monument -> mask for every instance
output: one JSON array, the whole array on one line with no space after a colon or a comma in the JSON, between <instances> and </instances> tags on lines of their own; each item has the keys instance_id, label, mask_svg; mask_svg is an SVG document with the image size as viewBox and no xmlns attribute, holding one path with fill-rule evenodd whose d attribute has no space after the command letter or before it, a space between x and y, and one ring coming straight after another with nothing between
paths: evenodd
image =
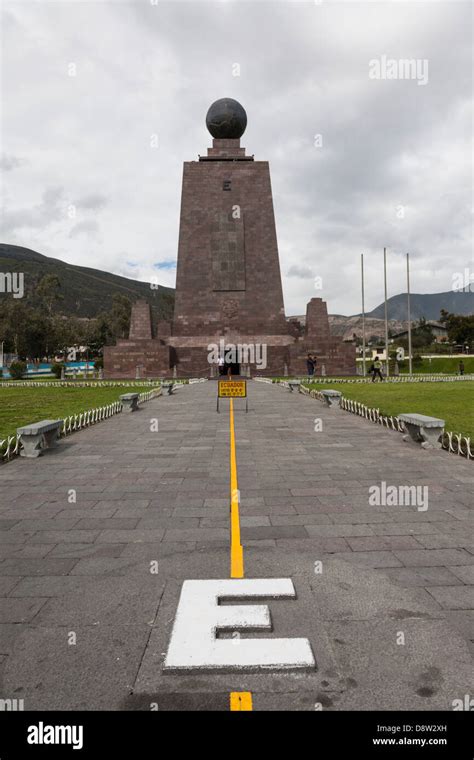
<instances>
[{"instance_id":1,"label":"monument","mask_svg":"<svg viewBox=\"0 0 474 760\"><path fill-rule=\"evenodd\" d=\"M248 122L245 110L237 101L226 97L211 104L205 121L214 141L206 156L184 163L180 221L174 315L172 324L159 323L153 335L149 308L144 301L134 304L129 340L119 340L117 345L104 349L104 368L107 377L132 377L139 366L144 376L169 375L210 377L230 368L233 374L254 375L284 375L285 369L291 374L305 374L307 352L317 355L319 368L324 364L327 374L355 374L355 348L330 335L326 304L318 297L308 303L305 331L286 320L284 306L269 166L268 162L255 160L239 143ZM216 356L222 356L224 363L219 366Z\"/></svg>"}]
</instances>

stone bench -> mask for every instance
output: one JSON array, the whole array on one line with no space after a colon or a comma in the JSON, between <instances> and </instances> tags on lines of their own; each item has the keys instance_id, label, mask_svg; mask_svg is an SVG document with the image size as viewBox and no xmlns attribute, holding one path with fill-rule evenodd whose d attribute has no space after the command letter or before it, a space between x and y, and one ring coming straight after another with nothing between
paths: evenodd
<instances>
[{"instance_id":1,"label":"stone bench","mask_svg":"<svg viewBox=\"0 0 474 760\"><path fill-rule=\"evenodd\" d=\"M441 448L443 442L439 440L444 431L445 421L441 419L436 418L419 414L401 414L397 417L403 423L408 434L403 437L404 441L412 440L421 444L422 447L427 449L432 448Z\"/></svg>"},{"instance_id":2,"label":"stone bench","mask_svg":"<svg viewBox=\"0 0 474 760\"><path fill-rule=\"evenodd\" d=\"M128 393L120 396L120 400L122 404L123 411L130 413L138 410L139 393Z\"/></svg>"},{"instance_id":3,"label":"stone bench","mask_svg":"<svg viewBox=\"0 0 474 760\"><path fill-rule=\"evenodd\" d=\"M341 403L342 393L339 391L332 390L322 390L321 393L327 406L333 408L339 408Z\"/></svg>"},{"instance_id":4,"label":"stone bench","mask_svg":"<svg viewBox=\"0 0 474 760\"><path fill-rule=\"evenodd\" d=\"M29 458L35 458L41 455L43 448L52 448L56 446L56 442L59 436L61 428L63 424L63 420L44 420L18 428L17 433L20 437L23 448L19 451L21 456Z\"/></svg>"},{"instance_id":5,"label":"stone bench","mask_svg":"<svg viewBox=\"0 0 474 760\"><path fill-rule=\"evenodd\" d=\"M289 388L290 392L293 392L296 388L300 393L301 382L300 380L289 380L288 383Z\"/></svg>"},{"instance_id":6,"label":"stone bench","mask_svg":"<svg viewBox=\"0 0 474 760\"><path fill-rule=\"evenodd\" d=\"M163 391L166 390L168 391L168 395L172 395L175 385L175 383L171 382L162 382L161 385Z\"/></svg>"}]
</instances>

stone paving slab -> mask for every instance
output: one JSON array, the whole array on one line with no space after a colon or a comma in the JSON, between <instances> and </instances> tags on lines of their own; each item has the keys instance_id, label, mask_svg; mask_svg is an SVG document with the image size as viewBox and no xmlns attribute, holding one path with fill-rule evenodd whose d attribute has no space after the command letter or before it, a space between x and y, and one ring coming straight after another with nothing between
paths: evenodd
<instances>
[{"instance_id":1,"label":"stone paving slab","mask_svg":"<svg viewBox=\"0 0 474 760\"><path fill-rule=\"evenodd\" d=\"M254 709L314 710L316 704L325 709L451 709L452 700L472 691L472 656L474 637L474 552L472 486L474 479L473 464L442 451L407 448L400 435L311 399L271 385L249 382L249 414L236 407L235 419L241 524L246 578L291 577L298 598L270 602L274 632L264 636L308 637L318 666L313 672L192 674L170 675L162 668L183 580L230 577L229 522L229 420L226 402L215 412L216 385L210 382L183 388L179 395L152 400L133 415L120 415L74 435L36 460L17 459L0 468L0 656L2 660L0 697L24 697L26 709L149 709L153 701L162 709L228 709L230 691L252 691ZM429 509L419 512L415 506L371 506L368 488L383 481L391 485L428 485ZM150 432L150 418L159 418L159 432ZM314 432L314 418L322 419L323 431ZM76 491L76 503L68 503L70 488ZM71 631L76 635L75 645L67 642Z\"/></svg>"}]
</instances>

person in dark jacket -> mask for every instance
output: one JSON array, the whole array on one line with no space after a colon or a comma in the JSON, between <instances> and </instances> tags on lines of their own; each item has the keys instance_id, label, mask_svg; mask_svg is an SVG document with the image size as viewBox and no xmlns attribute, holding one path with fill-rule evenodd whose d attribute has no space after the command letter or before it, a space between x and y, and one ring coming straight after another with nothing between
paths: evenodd
<instances>
[{"instance_id":1,"label":"person in dark jacket","mask_svg":"<svg viewBox=\"0 0 474 760\"><path fill-rule=\"evenodd\" d=\"M311 377L314 375L314 371L315 367L313 358L312 358L311 354L308 353L306 361L308 376Z\"/></svg>"}]
</instances>

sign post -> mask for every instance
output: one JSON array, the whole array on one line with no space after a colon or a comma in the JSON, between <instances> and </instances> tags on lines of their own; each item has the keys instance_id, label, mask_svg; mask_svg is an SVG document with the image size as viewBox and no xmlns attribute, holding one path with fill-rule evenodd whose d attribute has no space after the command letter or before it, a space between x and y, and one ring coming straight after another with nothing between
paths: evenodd
<instances>
[{"instance_id":1,"label":"sign post","mask_svg":"<svg viewBox=\"0 0 474 760\"><path fill-rule=\"evenodd\" d=\"M247 383L246 380L219 380L218 383L217 408L217 412L219 412L219 402L220 398L245 398L246 402L246 414L248 410Z\"/></svg>"}]
</instances>

